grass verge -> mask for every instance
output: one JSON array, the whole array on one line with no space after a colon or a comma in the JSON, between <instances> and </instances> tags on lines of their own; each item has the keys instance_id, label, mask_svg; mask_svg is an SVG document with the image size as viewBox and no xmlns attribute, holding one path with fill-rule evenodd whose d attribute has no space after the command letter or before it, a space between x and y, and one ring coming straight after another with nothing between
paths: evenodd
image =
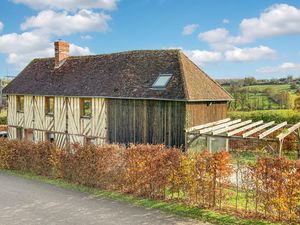
<instances>
[{"instance_id":1,"label":"grass verge","mask_svg":"<svg viewBox=\"0 0 300 225\"><path fill-rule=\"evenodd\" d=\"M16 171L4 170L0 170L0 172L20 177L37 181L48 184L54 185L62 188L74 190L87 193L97 197L108 198L114 200L125 202L138 206L154 209L158 209L164 212L182 217L196 219L201 221L208 222L215 224L226 225L269 225L274 224L278 225L282 223L272 223L265 221L254 220L237 218L237 217L231 215L225 214L210 210L202 209L195 207L187 206L182 204L174 203L170 203L165 201L159 200L154 200L142 198L135 197L131 195L123 194L122 193L105 191L94 188L92 188L77 184L67 182L61 179L51 179L47 177L43 176L36 175L31 173L24 173Z\"/></svg>"}]
</instances>

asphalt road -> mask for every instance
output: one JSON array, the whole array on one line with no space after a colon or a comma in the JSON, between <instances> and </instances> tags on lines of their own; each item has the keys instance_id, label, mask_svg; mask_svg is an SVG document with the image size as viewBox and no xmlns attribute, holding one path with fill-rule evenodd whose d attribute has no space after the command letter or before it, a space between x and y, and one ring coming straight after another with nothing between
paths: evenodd
<instances>
[{"instance_id":1,"label":"asphalt road","mask_svg":"<svg viewBox=\"0 0 300 225\"><path fill-rule=\"evenodd\" d=\"M76 225L90 225L94 224L109 225L145 225L149 224L162 225L189 225L196 224L201 225L208 224L196 221L180 218L163 213L156 210L142 208L125 203L102 198L94 197L88 194L56 187L56 186L26 179L0 172L0 225L53 225L57 224Z\"/></svg>"}]
</instances>

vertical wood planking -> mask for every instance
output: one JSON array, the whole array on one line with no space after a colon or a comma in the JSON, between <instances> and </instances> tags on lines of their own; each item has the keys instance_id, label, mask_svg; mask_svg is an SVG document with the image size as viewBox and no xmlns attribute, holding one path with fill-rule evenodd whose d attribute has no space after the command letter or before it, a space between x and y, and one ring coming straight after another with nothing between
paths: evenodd
<instances>
[{"instance_id":1,"label":"vertical wood planking","mask_svg":"<svg viewBox=\"0 0 300 225\"><path fill-rule=\"evenodd\" d=\"M202 102L194 102L192 103L187 103L186 107L187 113L187 127L189 127L207 123L227 118L227 103L225 102L211 102L211 105L208 101L208 103Z\"/></svg>"},{"instance_id":2,"label":"vertical wood planking","mask_svg":"<svg viewBox=\"0 0 300 225\"><path fill-rule=\"evenodd\" d=\"M143 100L129 100L107 99L107 103L108 111L107 115L108 119L108 130L109 142L114 143L143 143L164 144L170 146L175 146L179 147L184 146L185 104L184 102L169 101Z\"/></svg>"}]
</instances>

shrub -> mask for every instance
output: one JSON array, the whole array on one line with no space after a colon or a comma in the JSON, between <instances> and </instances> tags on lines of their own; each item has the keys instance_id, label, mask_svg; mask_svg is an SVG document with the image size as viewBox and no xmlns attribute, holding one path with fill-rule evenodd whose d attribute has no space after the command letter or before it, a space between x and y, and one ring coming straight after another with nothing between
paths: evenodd
<instances>
[{"instance_id":1,"label":"shrub","mask_svg":"<svg viewBox=\"0 0 300 225\"><path fill-rule=\"evenodd\" d=\"M228 113L228 116L233 119L239 119L246 120L251 119L254 121L264 120L266 122L274 121L278 123L286 121L290 124L294 124L300 121L300 116L299 112L291 110L258 110L260 111L241 112L237 112L237 111Z\"/></svg>"},{"instance_id":2,"label":"shrub","mask_svg":"<svg viewBox=\"0 0 300 225\"><path fill-rule=\"evenodd\" d=\"M0 116L0 125L6 125L7 123L7 117L5 116Z\"/></svg>"},{"instance_id":3,"label":"shrub","mask_svg":"<svg viewBox=\"0 0 300 225\"><path fill-rule=\"evenodd\" d=\"M77 144L61 149L48 142L34 144L30 142L0 139L0 169L7 169L33 173L50 177L57 177L91 187L97 187L103 189L117 191L145 197L152 199L162 199L197 206L222 209L231 212L233 208L240 214L259 218L261 217L296 223L300 222L299 210L300 190L300 162L279 158L258 158L255 164L247 165L238 164L233 167L230 163L230 156L228 152L223 151L215 153L204 152L184 153L178 149L168 148L162 145L132 145L127 148L117 145L96 146L92 145L84 146ZM234 170L237 176L232 176Z\"/></svg>"}]
</instances>

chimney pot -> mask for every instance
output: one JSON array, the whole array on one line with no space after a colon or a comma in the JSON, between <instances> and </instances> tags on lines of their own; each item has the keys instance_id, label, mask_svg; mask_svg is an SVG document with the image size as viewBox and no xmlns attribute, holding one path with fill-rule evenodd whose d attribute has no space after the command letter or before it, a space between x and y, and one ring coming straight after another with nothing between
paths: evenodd
<instances>
[{"instance_id":1,"label":"chimney pot","mask_svg":"<svg viewBox=\"0 0 300 225\"><path fill-rule=\"evenodd\" d=\"M65 60L69 55L69 43L64 41L59 40L59 41L54 42L55 52L55 68L57 68L61 66Z\"/></svg>"}]
</instances>

